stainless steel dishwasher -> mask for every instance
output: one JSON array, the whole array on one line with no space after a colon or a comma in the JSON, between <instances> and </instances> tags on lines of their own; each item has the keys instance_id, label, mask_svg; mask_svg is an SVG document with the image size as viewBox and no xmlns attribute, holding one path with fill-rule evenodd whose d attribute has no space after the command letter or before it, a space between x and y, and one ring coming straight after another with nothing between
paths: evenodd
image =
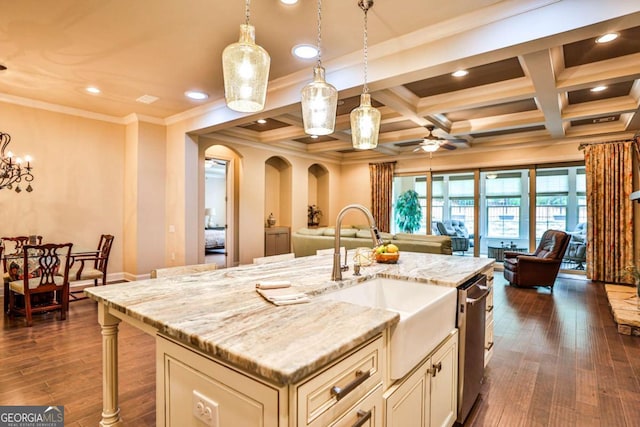
<instances>
[{"instance_id":1,"label":"stainless steel dishwasher","mask_svg":"<svg viewBox=\"0 0 640 427\"><path fill-rule=\"evenodd\" d=\"M484 371L485 321L486 298L489 292L486 283L486 275L478 274L458 287L458 297L457 326L459 330L458 413L457 423L463 424L475 402L479 394L483 379Z\"/></svg>"}]
</instances>

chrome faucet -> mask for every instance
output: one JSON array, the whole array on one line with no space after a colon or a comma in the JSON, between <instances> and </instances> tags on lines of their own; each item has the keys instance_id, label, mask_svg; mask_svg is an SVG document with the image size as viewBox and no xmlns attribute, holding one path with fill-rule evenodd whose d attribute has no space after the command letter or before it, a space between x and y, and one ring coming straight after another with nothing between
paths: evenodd
<instances>
[{"instance_id":1,"label":"chrome faucet","mask_svg":"<svg viewBox=\"0 0 640 427\"><path fill-rule=\"evenodd\" d=\"M338 281L342 280L342 272L348 270L348 266L346 264L347 255L345 253L345 265L341 265L340 241L341 227L342 220L346 212L351 209L360 210L367 218L369 224L374 247L381 245L383 243L371 212L364 206L357 204L352 204L344 207L337 216L334 243L333 268L331 281Z\"/></svg>"}]
</instances>

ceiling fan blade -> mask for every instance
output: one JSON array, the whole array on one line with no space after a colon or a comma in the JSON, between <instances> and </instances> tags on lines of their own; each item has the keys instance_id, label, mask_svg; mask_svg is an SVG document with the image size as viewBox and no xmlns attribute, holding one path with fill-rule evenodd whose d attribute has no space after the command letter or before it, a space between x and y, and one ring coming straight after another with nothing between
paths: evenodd
<instances>
[{"instance_id":1,"label":"ceiling fan blade","mask_svg":"<svg viewBox=\"0 0 640 427\"><path fill-rule=\"evenodd\" d=\"M447 139L447 142L443 142L440 146L442 148L449 150L455 150L457 147L454 145L449 143Z\"/></svg>"}]
</instances>

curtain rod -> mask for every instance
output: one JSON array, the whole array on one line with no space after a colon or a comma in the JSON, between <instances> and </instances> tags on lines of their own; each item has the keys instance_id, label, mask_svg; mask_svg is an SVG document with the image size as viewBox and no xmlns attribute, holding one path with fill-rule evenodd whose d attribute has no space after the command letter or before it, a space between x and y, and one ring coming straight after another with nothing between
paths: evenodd
<instances>
[{"instance_id":1,"label":"curtain rod","mask_svg":"<svg viewBox=\"0 0 640 427\"><path fill-rule=\"evenodd\" d=\"M373 163L369 163L370 166L373 165L391 164L395 164L398 162L396 161L392 161L388 162L383 162Z\"/></svg>"},{"instance_id":2,"label":"curtain rod","mask_svg":"<svg viewBox=\"0 0 640 427\"><path fill-rule=\"evenodd\" d=\"M598 142L582 143L580 143L578 149L580 150L584 150L587 146L594 145L607 144L622 143L629 142L633 142L636 140L632 139L627 139L623 140L605 141Z\"/></svg>"}]
</instances>

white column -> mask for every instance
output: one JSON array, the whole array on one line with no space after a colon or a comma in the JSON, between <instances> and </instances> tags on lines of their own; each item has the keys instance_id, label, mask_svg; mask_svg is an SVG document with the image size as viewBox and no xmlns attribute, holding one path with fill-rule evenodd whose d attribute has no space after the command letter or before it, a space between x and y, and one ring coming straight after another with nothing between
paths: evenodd
<instances>
[{"instance_id":1,"label":"white column","mask_svg":"<svg viewBox=\"0 0 640 427\"><path fill-rule=\"evenodd\" d=\"M108 308L103 304L98 303L98 321L102 328L102 345L103 375L103 403L102 420L99 426L123 426L120 416L120 409L118 403L118 326L121 320L113 316L108 312Z\"/></svg>"}]
</instances>

